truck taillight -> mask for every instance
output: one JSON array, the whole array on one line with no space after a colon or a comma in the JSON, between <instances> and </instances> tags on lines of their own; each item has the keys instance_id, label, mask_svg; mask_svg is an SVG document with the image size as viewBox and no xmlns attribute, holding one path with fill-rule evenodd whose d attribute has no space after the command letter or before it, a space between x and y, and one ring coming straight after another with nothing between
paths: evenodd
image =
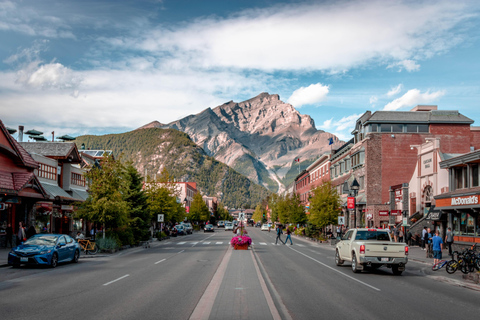
<instances>
[{"instance_id":1,"label":"truck taillight","mask_svg":"<svg viewBox=\"0 0 480 320\"><path fill-rule=\"evenodd\" d=\"M365 245L361 245L360 248L360 254L365 254Z\"/></svg>"},{"instance_id":2,"label":"truck taillight","mask_svg":"<svg viewBox=\"0 0 480 320\"><path fill-rule=\"evenodd\" d=\"M405 255L408 255L409 249L409 247L407 246L405 246Z\"/></svg>"}]
</instances>

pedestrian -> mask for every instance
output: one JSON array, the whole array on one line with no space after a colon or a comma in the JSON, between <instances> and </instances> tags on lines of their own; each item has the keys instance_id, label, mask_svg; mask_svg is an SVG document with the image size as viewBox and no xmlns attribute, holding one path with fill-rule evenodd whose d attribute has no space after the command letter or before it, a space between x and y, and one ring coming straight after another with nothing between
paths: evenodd
<instances>
[{"instance_id":1,"label":"pedestrian","mask_svg":"<svg viewBox=\"0 0 480 320\"><path fill-rule=\"evenodd\" d=\"M8 243L10 243L11 248L13 248L12 240L13 236L13 231L12 227L10 223L8 223L6 230L6 235L5 248L6 248Z\"/></svg>"},{"instance_id":2,"label":"pedestrian","mask_svg":"<svg viewBox=\"0 0 480 320\"><path fill-rule=\"evenodd\" d=\"M27 238L28 239L32 237L32 236L36 234L36 231L34 226L32 225L30 225L26 232Z\"/></svg>"},{"instance_id":3,"label":"pedestrian","mask_svg":"<svg viewBox=\"0 0 480 320\"><path fill-rule=\"evenodd\" d=\"M452 256L452 245L454 241L453 236L453 232L452 232L450 227L448 228L447 229L445 240L445 242L448 247L449 255Z\"/></svg>"},{"instance_id":4,"label":"pedestrian","mask_svg":"<svg viewBox=\"0 0 480 320\"><path fill-rule=\"evenodd\" d=\"M431 258L433 256L432 247L432 241L433 235L430 228L427 228L427 232L425 238L426 236L426 245L427 249L426 256L427 258Z\"/></svg>"},{"instance_id":5,"label":"pedestrian","mask_svg":"<svg viewBox=\"0 0 480 320\"><path fill-rule=\"evenodd\" d=\"M286 232L287 236L284 243L285 245L287 241L290 240L292 246L293 244L291 237L291 232L288 226L287 225Z\"/></svg>"},{"instance_id":6,"label":"pedestrian","mask_svg":"<svg viewBox=\"0 0 480 320\"><path fill-rule=\"evenodd\" d=\"M393 233L395 242L399 242L399 230L397 226L394 226L392 231Z\"/></svg>"},{"instance_id":7,"label":"pedestrian","mask_svg":"<svg viewBox=\"0 0 480 320\"><path fill-rule=\"evenodd\" d=\"M442 258L442 247L443 241L441 237L439 235L439 231L437 230L432 238L431 242L432 242L433 255L434 259L434 264L438 263Z\"/></svg>"},{"instance_id":8,"label":"pedestrian","mask_svg":"<svg viewBox=\"0 0 480 320\"><path fill-rule=\"evenodd\" d=\"M19 222L19 227L16 238L16 244L17 246L21 244L24 241L26 241L26 235L24 227L22 222Z\"/></svg>"},{"instance_id":9,"label":"pedestrian","mask_svg":"<svg viewBox=\"0 0 480 320\"><path fill-rule=\"evenodd\" d=\"M279 243L278 242L279 239L281 243L285 244L285 242L283 242L281 238L281 234L283 234L282 227L283 226L279 225L277 227L277 235L275 244Z\"/></svg>"},{"instance_id":10,"label":"pedestrian","mask_svg":"<svg viewBox=\"0 0 480 320\"><path fill-rule=\"evenodd\" d=\"M399 237L398 235L399 242L403 243L404 241L404 233L402 229L400 227L399 233Z\"/></svg>"},{"instance_id":11,"label":"pedestrian","mask_svg":"<svg viewBox=\"0 0 480 320\"><path fill-rule=\"evenodd\" d=\"M340 237L341 239L341 226L337 226L336 233L337 231L337 238Z\"/></svg>"},{"instance_id":12,"label":"pedestrian","mask_svg":"<svg viewBox=\"0 0 480 320\"><path fill-rule=\"evenodd\" d=\"M85 239L85 238L82 232L78 231L76 236L76 240L81 240Z\"/></svg>"},{"instance_id":13,"label":"pedestrian","mask_svg":"<svg viewBox=\"0 0 480 320\"><path fill-rule=\"evenodd\" d=\"M426 250L426 246L427 240L426 236L427 232L427 228L426 225L422 231L421 242L421 246L423 250Z\"/></svg>"}]
</instances>

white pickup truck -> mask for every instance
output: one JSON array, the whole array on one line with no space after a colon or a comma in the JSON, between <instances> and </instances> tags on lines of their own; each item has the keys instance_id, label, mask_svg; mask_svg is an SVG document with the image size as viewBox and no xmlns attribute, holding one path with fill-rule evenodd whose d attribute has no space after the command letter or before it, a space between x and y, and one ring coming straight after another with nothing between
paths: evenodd
<instances>
[{"instance_id":1,"label":"white pickup truck","mask_svg":"<svg viewBox=\"0 0 480 320\"><path fill-rule=\"evenodd\" d=\"M408 261L408 246L404 243L399 243L393 242L387 230L381 229L358 228L348 230L336 245L335 262L338 267L346 261L351 262L352 271L356 273L362 271L367 267L373 269L378 268L384 265L389 268L391 268L394 275L400 275L405 270L405 266Z\"/></svg>"}]
</instances>

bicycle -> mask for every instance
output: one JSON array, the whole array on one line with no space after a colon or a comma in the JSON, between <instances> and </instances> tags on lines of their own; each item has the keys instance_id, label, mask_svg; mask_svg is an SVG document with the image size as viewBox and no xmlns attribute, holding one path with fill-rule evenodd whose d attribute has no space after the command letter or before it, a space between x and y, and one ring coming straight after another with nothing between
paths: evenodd
<instances>
[{"instance_id":1,"label":"bicycle","mask_svg":"<svg viewBox=\"0 0 480 320\"><path fill-rule=\"evenodd\" d=\"M448 261L446 260L440 260L440 261L433 265L432 268L433 271L437 271L441 269L448 264Z\"/></svg>"},{"instance_id":2,"label":"bicycle","mask_svg":"<svg viewBox=\"0 0 480 320\"><path fill-rule=\"evenodd\" d=\"M470 248L466 248L460 253L455 250L452 254L452 259L447 264L446 269L447 273L452 274L456 272L459 268L462 273L467 274L474 271L474 269L479 269L480 265L476 262L478 262L476 251L475 253L476 243ZM457 257L455 260L455 256Z\"/></svg>"},{"instance_id":3,"label":"bicycle","mask_svg":"<svg viewBox=\"0 0 480 320\"><path fill-rule=\"evenodd\" d=\"M89 254L94 255L98 252L98 248L95 242L87 239L79 239L78 242L80 245L85 254Z\"/></svg>"}]
</instances>

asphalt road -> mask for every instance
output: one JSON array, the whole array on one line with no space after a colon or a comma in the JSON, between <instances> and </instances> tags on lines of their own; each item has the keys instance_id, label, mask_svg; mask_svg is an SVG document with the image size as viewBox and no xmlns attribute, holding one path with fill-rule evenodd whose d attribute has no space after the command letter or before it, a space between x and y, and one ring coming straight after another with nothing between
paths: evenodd
<instances>
[{"instance_id":1,"label":"asphalt road","mask_svg":"<svg viewBox=\"0 0 480 320\"><path fill-rule=\"evenodd\" d=\"M222 231L212 233L199 233L155 243L150 249L138 248L125 250L118 254L90 259L81 259L78 264L64 264L55 269L24 267L18 269L0 268L0 319L56 319L65 317L69 319L189 319L210 283L228 250L228 242L233 234ZM459 287L443 281L426 266L415 262L409 262L403 276L393 276L389 269L381 268L373 272L353 273L348 265L337 267L334 262L333 248L295 239L293 245L274 245L276 233L263 231L258 228L247 228L254 241L253 254L243 256L255 259L280 318L285 319L317 319L327 317L346 317L358 319L401 319L414 317L418 319L470 318L478 318L480 292ZM232 259L238 268L242 263ZM249 313L250 320L256 318ZM224 301L217 297L215 301ZM253 280L258 275L252 274Z\"/></svg>"}]
</instances>

